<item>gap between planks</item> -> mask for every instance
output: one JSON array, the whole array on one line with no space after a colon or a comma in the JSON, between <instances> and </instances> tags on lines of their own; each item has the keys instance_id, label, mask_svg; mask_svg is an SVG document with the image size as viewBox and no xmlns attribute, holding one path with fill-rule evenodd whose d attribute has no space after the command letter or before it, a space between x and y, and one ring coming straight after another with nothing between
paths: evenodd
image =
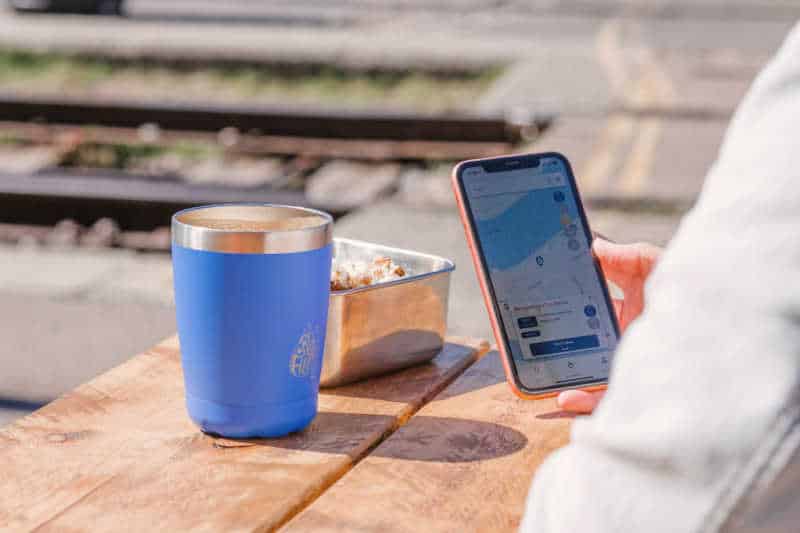
<instances>
[{"instance_id":1,"label":"gap between planks","mask_svg":"<svg viewBox=\"0 0 800 533\"><path fill-rule=\"evenodd\" d=\"M394 422L376 441L352 458L350 462L344 465L340 469L327 479L322 480L319 486L304 499L296 505L272 528L266 526L254 530L259 533L270 531L278 531L302 511L308 507L346 474L356 466L375 449L405 424L421 409L478 361L491 351L488 341L481 341L479 345L475 347L475 356L473 360L458 371L453 373L422 397L420 401L416 406L412 405L403 413L397 416Z\"/></svg>"},{"instance_id":2,"label":"gap between planks","mask_svg":"<svg viewBox=\"0 0 800 533\"><path fill-rule=\"evenodd\" d=\"M452 366L452 373L446 373L442 376L442 382L432 382L430 391L426 389L416 400L407 402L404 408L398 411L393 421L383 429L379 435L375 435L377 442L357 447L352 450L353 454L322 478L310 484L294 503L283 510L290 515L269 524L265 522L250 524L251 528L256 531L272 530L283 525L294 516L305 508L339 480L354 466L369 455L373 449L410 420L415 413L466 371L488 352L488 342L462 338L449 338L447 342L457 348L468 349L468 356L453 359L461 362ZM98 480L75 500L63 502L67 504L53 516L41 517L33 523L34 527L46 528L79 504L119 477L117 473ZM178 342L176 337L171 337L154 347L144 352L138 357L123 363L120 368L138 361L137 366L149 367L151 363L158 362L164 357L171 359L177 357ZM78 388L106 398L125 399L124 386L121 390L117 379L110 379L119 374L112 371ZM181 453L180 450L173 450L170 456ZM97 379L104 380L100 384Z\"/></svg>"}]
</instances>

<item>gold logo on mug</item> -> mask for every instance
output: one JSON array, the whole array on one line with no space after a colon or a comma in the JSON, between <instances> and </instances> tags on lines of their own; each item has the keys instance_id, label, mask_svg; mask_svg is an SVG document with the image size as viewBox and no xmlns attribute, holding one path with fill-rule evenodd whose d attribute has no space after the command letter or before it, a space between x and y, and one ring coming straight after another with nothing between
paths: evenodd
<instances>
[{"instance_id":1,"label":"gold logo on mug","mask_svg":"<svg viewBox=\"0 0 800 533\"><path fill-rule=\"evenodd\" d=\"M297 377L306 377L308 376L320 345L320 327L310 324L306 326L303 334L302 334L294 351L290 358L289 367L291 374Z\"/></svg>"}]
</instances>

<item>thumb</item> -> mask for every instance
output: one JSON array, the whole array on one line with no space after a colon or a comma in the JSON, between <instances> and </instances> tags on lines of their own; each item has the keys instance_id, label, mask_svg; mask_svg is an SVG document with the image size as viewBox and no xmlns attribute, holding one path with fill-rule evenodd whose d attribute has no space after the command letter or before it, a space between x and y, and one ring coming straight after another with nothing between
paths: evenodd
<instances>
[{"instance_id":1,"label":"thumb","mask_svg":"<svg viewBox=\"0 0 800 533\"><path fill-rule=\"evenodd\" d=\"M566 411L581 414L591 413L596 407L602 398L605 391L590 392L581 390L567 390L558 395L557 402L558 407Z\"/></svg>"},{"instance_id":2,"label":"thumb","mask_svg":"<svg viewBox=\"0 0 800 533\"><path fill-rule=\"evenodd\" d=\"M644 243L624 244L617 244L598 238L593 241L593 250L600 263L605 274L612 278L619 276L637 276L646 277L656 262L662 250L656 246Z\"/></svg>"}]
</instances>

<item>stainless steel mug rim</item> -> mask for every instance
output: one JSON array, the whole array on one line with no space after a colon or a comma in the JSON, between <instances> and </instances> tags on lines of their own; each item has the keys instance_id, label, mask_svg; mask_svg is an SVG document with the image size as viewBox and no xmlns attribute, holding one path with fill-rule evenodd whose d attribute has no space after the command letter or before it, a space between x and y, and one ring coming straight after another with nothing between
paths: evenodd
<instances>
[{"instance_id":1,"label":"stainless steel mug rim","mask_svg":"<svg viewBox=\"0 0 800 533\"><path fill-rule=\"evenodd\" d=\"M196 250L230 253L253 254L269 254L303 252L315 250L331 244L333 220L331 215L322 211L303 207L263 203L226 203L200 206L182 210L172 215L172 241L174 245ZM188 215L193 215L206 210L214 210L213 217L226 213L240 213L253 208L264 211L264 221L287 219L298 217L317 217L321 219L319 224L301 228L260 230L238 230L220 229L191 224L191 222L182 220Z\"/></svg>"}]
</instances>

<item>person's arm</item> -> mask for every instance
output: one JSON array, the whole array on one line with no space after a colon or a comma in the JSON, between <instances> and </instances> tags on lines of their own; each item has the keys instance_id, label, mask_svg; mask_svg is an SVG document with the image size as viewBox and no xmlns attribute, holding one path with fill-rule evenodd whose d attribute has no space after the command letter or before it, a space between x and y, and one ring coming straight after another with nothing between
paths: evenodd
<instances>
[{"instance_id":1,"label":"person's arm","mask_svg":"<svg viewBox=\"0 0 800 533\"><path fill-rule=\"evenodd\" d=\"M646 309L625 333L617 351L608 391L592 416L574 421L571 443L555 453L539 468L533 483L522 528L523 532L600 531L713 531L734 529L741 509L764 487L770 485L796 451L800 436L800 415L787 419L787 413L800 412L797 388L800 372L800 30L795 30L776 58L758 78L734 118L717 161L708 176L700 198L661 257L645 288Z\"/></svg>"}]
</instances>

